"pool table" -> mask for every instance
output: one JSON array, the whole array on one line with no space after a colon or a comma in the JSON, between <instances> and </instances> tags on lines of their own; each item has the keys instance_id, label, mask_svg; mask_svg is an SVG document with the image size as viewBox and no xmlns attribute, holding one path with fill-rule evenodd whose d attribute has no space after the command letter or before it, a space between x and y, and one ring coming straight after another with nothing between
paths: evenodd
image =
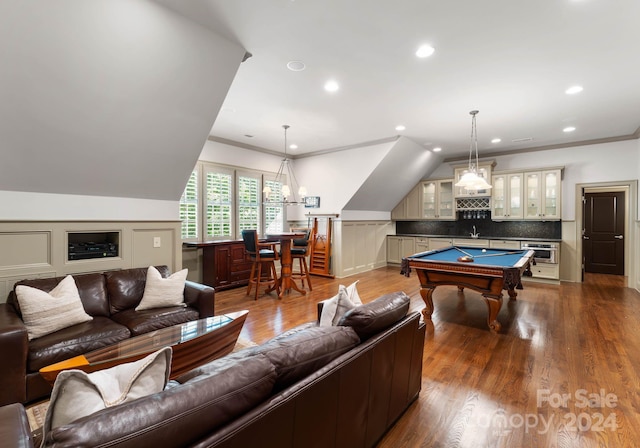
<instances>
[{"instance_id":1,"label":"pool table","mask_svg":"<svg viewBox=\"0 0 640 448\"><path fill-rule=\"evenodd\" d=\"M467 288L480 292L486 301L488 308L488 325L491 331L500 332L501 325L496 319L502 305L502 290L506 289L511 300L515 300L517 294L515 289L522 289L521 280L521 275L531 275L529 267L534 263L534 250L486 249L475 247L452 246L446 248L415 254L403 260L403 273L408 276L411 269L416 269L421 286L420 293L426 306L423 312L425 319L430 320L434 309L432 295L435 288L442 285L456 285L460 291Z\"/></svg>"}]
</instances>

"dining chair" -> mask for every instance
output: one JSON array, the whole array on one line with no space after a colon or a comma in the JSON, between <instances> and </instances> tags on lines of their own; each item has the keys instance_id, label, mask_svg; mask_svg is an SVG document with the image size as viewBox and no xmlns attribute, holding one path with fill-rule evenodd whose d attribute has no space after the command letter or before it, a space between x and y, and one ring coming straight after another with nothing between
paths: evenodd
<instances>
[{"instance_id":1,"label":"dining chair","mask_svg":"<svg viewBox=\"0 0 640 448\"><path fill-rule=\"evenodd\" d=\"M312 287L310 277L307 261L307 257L310 251L310 229L305 229L305 237L293 240L291 250L292 260L298 260L299 267L299 271L293 271L291 275L292 279L300 279L304 289L305 278L309 289L312 292Z\"/></svg>"},{"instance_id":2,"label":"dining chair","mask_svg":"<svg viewBox=\"0 0 640 448\"><path fill-rule=\"evenodd\" d=\"M252 285L256 285L255 295L254 300L257 300L260 286L263 285L270 287L264 293L276 290L279 296L280 290L276 269L274 261L278 259L278 253L276 250L276 243L259 242L256 230L242 230L242 236L245 247L245 251L252 262L252 265L247 292L247 296L251 294ZM265 265L269 265L265 276L263 269Z\"/></svg>"}]
</instances>

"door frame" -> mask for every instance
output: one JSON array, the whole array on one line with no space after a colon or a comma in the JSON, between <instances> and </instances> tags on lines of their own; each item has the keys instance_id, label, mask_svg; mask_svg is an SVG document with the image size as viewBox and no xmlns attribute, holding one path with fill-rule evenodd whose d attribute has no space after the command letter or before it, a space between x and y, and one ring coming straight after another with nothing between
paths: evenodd
<instances>
[{"instance_id":1,"label":"door frame","mask_svg":"<svg viewBox=\"0 0 640 448\"><path fill-rule=\"evenodd\" d=\"M633 180L629 181L608 182L592 183L576 183L576 256L575 277L578 282L582 282L583 264L582 236L584 209L583 193L612 192L624 192L625 212L624 245L625 257L625 269L624 274L627 280L627 287L635 288L637 282L635 264L635 235L634 218L637 214L637 200L636 196L638 180Z\"/></svg>"}]
</instances>

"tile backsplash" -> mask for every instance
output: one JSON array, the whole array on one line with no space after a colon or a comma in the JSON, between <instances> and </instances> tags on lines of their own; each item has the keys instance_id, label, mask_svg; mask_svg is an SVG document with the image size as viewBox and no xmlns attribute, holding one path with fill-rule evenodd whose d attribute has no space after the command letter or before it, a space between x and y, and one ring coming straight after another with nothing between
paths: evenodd
<instances>
[{"instance_id":1,"label":"tile backsplash","mask_svg":"<svg viewBox=\"0 0 640 448\"><path fill-rule=\"evenodd\" d=\"M465 236L471 234L474 225L481 238L488 237L522 238L562 239L561 221L503 221L499 222L486 219L467 219L455 221L396 221L396 234L403 234L455 236Z\"/></svg>"}]
</instances>

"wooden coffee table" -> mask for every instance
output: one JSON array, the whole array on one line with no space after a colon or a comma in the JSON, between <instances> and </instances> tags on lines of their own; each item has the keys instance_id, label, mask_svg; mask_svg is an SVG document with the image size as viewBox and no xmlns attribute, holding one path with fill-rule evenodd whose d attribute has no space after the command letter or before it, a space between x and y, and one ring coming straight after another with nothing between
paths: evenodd
<instances>
[{"instance_id":1,"label":"wooden coffee table","mask_svg":"<svg viewBox=\"0 0 640 448\"><path fill-rule=\"evenodd\" d=\"M244 310L193 321L165 328L140 335L103 348L44 367L39 372L44 379L53 385L59 372L70 369L77 369L89 372L100 370L124 363L138 360L159 349L170 345L173 349L170 379L175 378L184 373L209 361L222 357L232 351L244 324L248 311Z\"/></svg>"}]
</instances>

